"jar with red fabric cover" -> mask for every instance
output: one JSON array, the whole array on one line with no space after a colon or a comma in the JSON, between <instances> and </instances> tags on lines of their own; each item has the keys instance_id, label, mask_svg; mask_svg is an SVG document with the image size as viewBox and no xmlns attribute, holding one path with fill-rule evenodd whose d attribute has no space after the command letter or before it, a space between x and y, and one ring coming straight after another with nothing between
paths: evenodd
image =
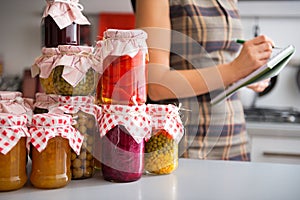
<instances>
[{"instance_id":1,"label":"jar with red fabric cover","mask_svg":"<svg viewBox=\"0 0 300 200\"><path fill-rule=\"evenodd\" d=\"M58 100L58 104L50 109L49 113L63 114L67 114L73 117L74 122L73 127L81 133L84 137L82 146L78 155L72 151L71 156L71 163L72 179L84 179L93 177L95 170L95 161L100 159L100 153L97 151L100 147L99 140L96 140L96 137L99 137L99 129L97 120L101 112L101 107L94 104L94 96L60 96Z\"/></svg>"},{"instance_id":2,"label":"jar with red fabric cover","mask_svg":"<svg viewBox=\"0 0 300 200\"><path fill-rule=\"evenodd\" d=\"M172 172L177 169L178 165L178 144L182 137L184 133L184 129L179 113L179 107L170 104L166 105L152 104L148 104L148 112L151 117L152 123L152 133L150 139L146 141L145 148L145 172L152 174L168 174Z\"/></svg>"},{"instance_id":3,"label":"jar with red fabric cover","mask_svg":"<svg viewBox=\"0 0 300 200\"><path fill-rule=\"evenodd\" d=\"M96 45L95 54L96 58L99 60L103 73L99 80L96 93L97 103L104 104L140 105L146 103L147 93L147 74L148 52L146 41L147 36L146 32L139 30L125 30L109 29L104 32L104 40L98 41Z\"/></svg>"},{"instance_id":4,"label":"jar with red fabric cover","mask_svg":"<svg viewBox=\"0 0 300 200\"><path fill-rule=\"evenodd\" d=\"M46 0L47 4L44 10L43 16L44 42L44 47L56 47L59 45L80 45L80 25L90 25L90 23L87 19L82 13L83 7L78 0Z\"/></svg>"},{"instance_id":5,"label":"jar with red fabric cover","mask_svg":"<svg viewBox=\"0 0 300 200\"><path fill-rule=\"evenodd\" d=\"M35 96L35 101L33 105L33 113L36 114L48 113L51 108L57 106L58 104L59 99L59 95L52 94L40 93L36 93Z\"/></svg>"},{"instance_id":6,"label":"jar with red fabric cover","mask_svg":"<svg viewBox=\"0 0 300 200\"><path fill-rule=\"evenodd\" d=\"M99 120L99 122L102 150L101 159L102 167L101 167L103 176L105 180L115 182L130 182L135 181L141 178L144 168L144 140L151 132L150 119L146 112L146 105L135 106L117 105L102 105L102 114Z\"/></svg>"},{"instance_id":7,"label":"jar with red fabric cover","mask_svg":"<svg viewBox=\"0 0 300 200\"><path fill-rule=\"evenodd\" d=\"M32 120L32 124L29 130L31 136L30 141L33 147L32 152L32 168L30 176L30 180L33 186L38 188L49 189L60 188L65 186L71 181L71 149L78 154L79 154L81 146L83 142L83 136L72 126L73 120L70 115L61 115L50 113L44 113L42 114L34 114Z\"/></svg>"},{"instance_id":8,"label":"jar with red fabric cover","mask_svg":"<svg viewBox=\"0 0 300 200\"><path fill-rule=\"evenodd\" d=\"M0 173L0 191L5 191L16 190L22 188L26 183L28 178L26 172L27 156L26 139L29 135L27 124L28 119L26 114L16 114L0 113L0 164L1 168Z\"/></svg>"}]
</instances>

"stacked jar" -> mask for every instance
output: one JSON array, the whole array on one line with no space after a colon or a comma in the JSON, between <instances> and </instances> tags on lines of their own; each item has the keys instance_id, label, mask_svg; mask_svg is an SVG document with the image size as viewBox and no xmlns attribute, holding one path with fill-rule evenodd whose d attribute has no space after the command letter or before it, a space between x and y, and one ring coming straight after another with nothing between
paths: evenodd
<instances>
[{"instance_id":1,"label":"stacked jar","mask_svg":"<svg viewBox=\"0 0 300 200\"><path fill-rule=\"evenodd\" d=\"M33 114L32 123L29 131L31 136L30 143L33 146L32 151L32 166L30 180L34 187L45 189L51 189L64 187L70 182L71 178L70 164L71 158L71 148L78 156L83 142L83 136L72 126L73 120L70 115L60 115L48 113L44 113L42 114Z\"/></svg>"},{"instance_id":2,"label":"stacked jar","mask_svg":"<svg viewBox=\"0 0 300 200\"><path fill-rule=\"evenodd\" d=\"M101 112L101 108L94 104L94 97L90 96L59 96L58 100L58 104L50 108L50 113L63 114L67 114L72 116L74 123L73 127L80 132L83 137L83 144L78 155L72 151L71 158L71 163L72 179L83 179L92 177L94 174L95 161L100 159L100 155L95 154L95 149L97 145L95 138L99 134L99 129L97 120L99 117Z\"/></svg>"},{"instance_id":3,"label":"stacked jar","mask_svg":"<svg viewBox=\"0 0 300 200\"><path fill-rule=\"evenodd\" d=\"M82 14L83 7L78 0L46 0L47 4L43 14L44 30L44 46L42 50L42 55L37 59L32 67L33 76L39 74L42 86L46 94L44 97L39 96L36 102L36 110L64 115L68 114L72 116L75 123L73 127L77 129L84 138L82 148L78 155L72 149L70 170L72 173L72 179L79 179L92 177L94 173L93 165L94 161L93 149L94 141L93 136L98 133L97 121L93 111L84 112L87 110L91 110L94 104L92 101L98 79L99 68L98 62L94 57L94 48L90 46L81 46L80 41L80 25L91 25L86 17ZM71 109L65 109L59 110L66 105ZM89 99L87 104L84 99ZM72 106L77 111L71 110ZM81 99L78 101L73 99Z\"/></svg>"},{"instance_id":4,"label":"stacked jar","mask_svg":"<svg viewBox=\"0 0 300 200\"><path fill-rule=\"evenodd\" d=\"M22 93L18 92L0 91L0 164L1 168L0 175L0 191L4 191L15 190L23 187L27 180L26 166L27 162L27 156L26 139L29 135L27 125L32 116L32 110L31 105L26 102L26 99L22 99Z\"/></svg>"},{"instance_id":5,"label":"stacked jar","mask_svg":"<svg viewBox=\"0 0 300 200\"><path fill-rule=\"evenodd\" d=\"M179 113L179 107L170 104L166 105L148 104L148 111L152 121L152 133L150 139L146 141L145 148L145 172L152 174L168 174L173 172L178 166L178 144L182 137L184 133L184 129Z\"/></svg>"},{"instance_id":6,"label":"stacked jar","mask_svg":"<svg viewBox=\"0 0 300 200\"><path fill-rule=\"evenodd\" d=\"M147 92L146 88L147 78L147 70L148 54L146 42L147 34L141 30L124 30L108 29L104 34L104 39L97 42L96 47L95 55L103 69L103 73L99 80L96 91L96 95L97 103L102 106L102 114L99 120L102 150L101 158L102 166L102 173L105 180L116 182L128 182L135 181L141 178L144 168L144 140L146 136L150 134L151 130L149 117L146 111L146 102Z\"/></svg>"}]
</instances>

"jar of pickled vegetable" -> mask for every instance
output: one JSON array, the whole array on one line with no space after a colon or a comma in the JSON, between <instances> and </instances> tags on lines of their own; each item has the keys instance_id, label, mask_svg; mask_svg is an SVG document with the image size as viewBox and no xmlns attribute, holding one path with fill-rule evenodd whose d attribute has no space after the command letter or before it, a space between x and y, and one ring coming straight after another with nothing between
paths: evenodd
<instances>
[{"instance_id":1,"label":"jar of pickled vegetable","mask_svg":"<svg viewBox=\"0 0 300 200\"><path fill-rule=\"evenodd\" d=\"M96 47L95 55L102 66L103 73L98 82L96 95L97 97L97 102L103 104L140 105L146 103L147 93L147 72L148 54L146 42L147 34L141 30L121 30L109 29L104 32L104 40L98 41Z\"/></svg>"},{"instance_id":2,"label":"jar of pickled vegetable","mask_svg":"<svg viewBox=\"0 0 300 200\"><path fill-rule=\"evenodd\" d=\"M0 173L0 191L6 191L15 190L20 188L24 186L27 181L26 166L27 155L26 142L26 137L30 136L26 126L27 122L27 114L19 115L4 113L0 113L0 164L1 168Z\"/></svg>"},{"instance_id":3,"label":"jar of pickled vegetable","mask_svg":"<svg viewBox=\"0 0 300 200\"><path fill-rule=\"evenodd\" d=\"M61 55L56 62L56 66L53 70L53 83L56 94L67 96L84 96L93 94L98 80L97 65L98 62L94 58L93 51L93 47L83 46L62 45L58 47L61 53Z\"/></svg>"},{"instance_id":4,"label":"jar of pickled vegetable","mask_svg":"<svg viewBox=\"0 0 300 200\"><path fill-rule=\"evenodd\" d=\"M146 105L137 106L115 105L102 105L102 115L99 120L100 134L102 142L101 167L102 173L105 180L115 182L130 182L135 181L141 178L144 168L144 139L151 133L150 120L146 112Z\"/></svg>"},{"instance_id":5,"label":"jar of pickled vegetable","mask_svg":"<svg viewBox=\"0 0 300 200\"><path fill-rule=\"evenodd\" d=\"M53 107L50 110L51 113L63 114L68 114L72 116L74 121L73 127L77 129L84 137L82 146L78 155L73 150L71 153L71 165L72 179L82 179L89 178L93 177L95 170L95 159L99 160L100 155L95 154L95 148L99 145L96 141L95 137L99 136L99 131L97 119L101 112L101 108L94 104L94 97L90 96L78 96L74 97L62 96L59 99L59 103L57 107Z\"/></svg>"},{"instance_id":6,"label":"jar of pickled vegetable","mask_svg":"<svg viewBox=\"0 0 300 200\"><path fill-rule=\"evenodd\" d=\"M173 172L178 166L178 144L181 139L183 135L184 130L183 125L181 119L179 115L179 108L173 105L162 105L148 104L148 111L152 121L152 133L150 139L146 142L145 147L145 172L153 174L168 174Z\"/></svg>"},{"instance_id":7,"label":"jar of pickled vegetable","mask_svg":"<svg viewBox=\"0 0 300 200\"><path fill-rule=\"evenodd\" d=\"M40 93L36 93L35 96L35 101L33 105L33 113L35 114L48 113L51 108L57 106L58 104L59 99L59 95L52 94Z\"/></svg>"},{"instance_id":8,"label":"jar of pickled vegetable","mask_svg":"<svg viewBox=\"0 0 300 200\"><path fill-rule=\"evenodd\" d=\"M32 168L30 178L30 180L33 186L38 188L49 189L60 188L65 186L71 181L71 147L79 156L80 149L83 142L83 137L72 125L72 117L69 115L61 115L46 113L41 114L34 114L32 121L32 125L29 131L31 135L30 143L33 145L32 154Z\"/></svg>"},{"instance_id":9,"label":"jar of pickled vegetable","mask_svg":"<svg viewBox=\"0 0 300 200\"><path fill-rule=\"evenodd\" d=\"M90 24L86 17L82 14L83 6L77 2L80 2L77 0L46 0L47 4L44 11L43 16L44 22L43 26L44 30L44 47L56 47L59 45L80 45L80 25L90 25Z\"/></svg>"},{"instance_id":10,"label":"jar of pickled vegetable","mask_svg":"<svg viewBox=\"0 0 300 200\"><path fill-rule=\"evenodd\" d=\"M42 55L36 59L34 63L31 68L32 76L34 77L39 74L39 78L41 83L42 88L46 94L55 94L55 92L53 84L53 69L55 68L55 64L60 54L59 49L57 48L47 48L43 47L42 50Z\"/></svg>"}]
</instances>

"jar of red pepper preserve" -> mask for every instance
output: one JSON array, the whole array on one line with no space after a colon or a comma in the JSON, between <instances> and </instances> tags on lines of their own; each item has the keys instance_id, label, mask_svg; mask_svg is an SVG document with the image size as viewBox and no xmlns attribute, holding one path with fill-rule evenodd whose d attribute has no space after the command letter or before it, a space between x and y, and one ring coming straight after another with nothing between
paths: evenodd
<instances>
[{"instance_id":1,"label":"jar of red pepper preserve","mask_svg":"<svg viewBox=\"0 0 300 200\"><path fill-rule=\"evenodd\" d=\"M148 54L146 42L147 34L141 30L123 30L109 29L104 32L104 41L98 41L96 46L95 53L95 57L99 59L103 69L103 73L98 83L97 90L97 102L100 104L111 104L134 105L140 105L146 102L147 93L146 89L147 77L147 72Z\"/></svg>"}]
</instances>

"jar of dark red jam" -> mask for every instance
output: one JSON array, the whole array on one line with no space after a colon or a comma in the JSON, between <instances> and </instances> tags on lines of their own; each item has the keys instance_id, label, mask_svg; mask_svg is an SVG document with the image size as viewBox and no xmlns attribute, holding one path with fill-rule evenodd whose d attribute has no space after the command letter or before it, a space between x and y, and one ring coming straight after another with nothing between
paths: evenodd
<instances>
[{"instance_id":1,"label":"jar of dark red jam","mask_svg":"<svg viewBox=\"0 0 300 200\"><path fill-rule=\"evenodd\" d=\"M48 15L44 20L44 46L47 47L56 47L59 45L79 45L80 43L80 25L73 22L73 23L65 28L61 29L59 27L50 15Z\"/></svg>"},{"instance_id":2,"label":"jar of dark red jam","mask_svg":"<svg viewBox=\"0 0 300 200\"><path fill-rule=\"evenodd\" d=\"M147 34L141 30L121 30L109 29L104 32L104 41L98 41L96 47L95 56L99 59L103 69L103 73L98 83L97 90L97 102L104 104L140 105L146 103L147 89L146 85L147 81L147 70L148 54L146 42Z\"/></svg>"},{"instance_id":3,"label":"jar of dark red jam","mask_svg":"<svg viewBox=\"0 0 300 200\"><path fill-rule=\"evenodd\" d=\"M115 182L131 182L140 179L144 170L144 144L145 138L149 135L151 130L149 117L147 115L145 111L146 107L145 105L139 106L106 105L105 105L103 105L102 116L99 121L102 151L101 152L101 168L104 180Z\"/></svg>"},{"instance_id":4,"label":"jar of dark red jam","mask_svg":"<svg viewBox=\"0 0 300 200\"><path fill-rule=\"evenodd\" d=\"M59 1L57 0L46 0L47 5L44 11L43 17L44 21L44 47L56 47L59 45L80 45L80 25L88 25L90 24L86 17L82 13L83 7L78 0Z\"/></svg>"}]
</instances>

